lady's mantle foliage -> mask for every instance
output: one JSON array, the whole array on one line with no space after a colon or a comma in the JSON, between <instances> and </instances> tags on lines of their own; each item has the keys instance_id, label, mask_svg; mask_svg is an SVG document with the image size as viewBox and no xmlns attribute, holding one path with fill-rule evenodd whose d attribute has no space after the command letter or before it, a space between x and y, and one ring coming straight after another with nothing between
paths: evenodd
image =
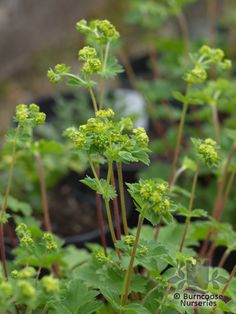
<instances>
[{"instance_id":1,"label":"lady's mantle foliage","mask_svg":"<svg viewBox=\"0 0 236 314\"><path fill-rule=\"evenodd\" d=\"M141 180L137 183L132 184L128 184L128 190L134 200L138 210L142 216L148 220L154 225L158 224L162 218L169 224L172 220L171 210L173 206L170 199L170 194L169 190L168 185L165 181L157 179L155 180L150 179L148 180Z\"/></svg>"},{"instance_id":2,"label":"lady's mantle foliage","mask_svg":"<svg viewBox=\"0 0 236 314\"><path fill-rule=\"evenodd\" d=\"M100 110L96 112L96 118L90 118L85 125L82 125L78 128L73 127L66 130L64 134L71 139L77 149L84 151L90 156L93 154L99 155L104 158L111 161L127 163L134 162L141 162L149 165L148 151L149 153L148 144L149 140L144 128L133 128L133 124L130 118L123 118L119 121L114 121L114 112L110 109L107 110Z\"/></svg>"}]
</instances>

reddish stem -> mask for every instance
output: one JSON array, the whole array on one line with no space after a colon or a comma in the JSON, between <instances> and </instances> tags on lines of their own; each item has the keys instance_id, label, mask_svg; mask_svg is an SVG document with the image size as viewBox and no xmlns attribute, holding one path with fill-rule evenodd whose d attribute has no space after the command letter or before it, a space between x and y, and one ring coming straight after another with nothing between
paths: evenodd
<instances>
[{"instance_id":1,"label":"reddish stem","mask_svg":"<svg viewBox=\"0 0 236 314\"><path fill-rule=\"evenodd\" d=\"M105 233L104 221L102 209L102 199L100 194L96 194L96 207L97 211L98 223L100 234L101 241L103 248L105 256L106 254L107 256L107 245ZM100 171L99 166L96 171L97 173L98 179L100 175Z\"/></svg>"},{"instance_id":2,"label":"reddish stem","mask_svg":"<svg viewBox=\"0 0 236 314\"><path fill-rule=\"evenodd\" d=\"M120 212L118 204L118 200L117 197L113 200L114 212L115 219L117 234L117 239L120 240L121 238L121 234L120 217ZM114 174L113 168L111 171L111 180L112 186L116 189Z\"/></svg>"},{"instance_id":3,"label":"reddish stem","mask_svg":"<svg viewBox=\"0 0 236 314\"><path fill-rule=\"evenodd\" d=\"M46 231L52 233L51 221L50 218L48 202L47 197L46 185L44 171L42 163L41 157L38 152L38 154L35 154L35 156L37 167L39 179L41 194L42 203L44 216L44 222Z\"/></svg>"},{"instance_id":4,"label":"reddish stem","mask_svg":"<svg viewBox=\"0 0 236 314\"><path fill-rule=\"evenodd\" d=\"M222 177L218 184L217 193L213 210L212 215L212 217L218 220L219 218L222 214L222 209L224 200L223 193L227 177L228 169L230 165L231 161L236 150L236 146L232 146L232 147L229 152L226 163L224 168ZM209 243L212 233L212 229L213 228L209 227L207 233L207 235L200 250L199 257L202 258L205 256Z\"/></svg>"},{"instance_id":5,"label":"reddish stem","mask_svg":"<svg viewBox=\"0 0 236 314\"><path fill-rule=\"evenodd\" d=\"M0 224L0 242L1 254L1 258L3 269L4 275L7 280L8 278L7 267L6 263L5 248L4 241L4 237L3 224Z\"/></svg>"}]
</instances>

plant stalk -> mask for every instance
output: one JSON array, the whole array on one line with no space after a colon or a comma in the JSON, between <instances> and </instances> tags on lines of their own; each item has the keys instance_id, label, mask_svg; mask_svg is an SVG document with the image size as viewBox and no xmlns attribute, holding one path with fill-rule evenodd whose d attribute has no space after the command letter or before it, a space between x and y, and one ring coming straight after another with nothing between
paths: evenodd
<instances>
[{"instance_id":1,"label":"plant stalk","mask_svg":"<svg viewBox=\"0 0 236 314\"><path fill-rule=\"evenodd\" d=\"M4 231L2 219L4 215L8 205L8 200L11 190L13 177L14 173L14 169L16 158L16 145L20 127L19 125L17 126L12 148L12 155L11 153L12 158L11 160L6 189L3 201L0 212L0 243L1 257L3 268L3 273L5 278L8 279L5 250L4 235Z\"/></svg>"},{"instance_id":2,"label":"plant stalk","mask_svg":"<svg viewBox=\"0 0 236 314\"><path fill-rule=\"evenodd\" d=\"M41 157L39 153L38 153L34 155L36 156L35 157L38 173L39 181L40 185L41 197L43 210L44 216L44 223L46 231L52 233L51 221L50 218L48 202L47 196L46 185L45 176Z\"/></svg>"},{"instance_id":3,"label":"plant stalk","mask_svg":"<svg viewBox=\"0 0 236 314\"><path fill-rule=\"evenodd\" d=\"M193 204L195 196L197 181L199 173L199 168L198 166L194 176L192 187L191 195L189 204L188 209L189 212L191 212L193 207ZM186 219L185 227L181 242L179 250L179 252L182 252L184 247L184 245L189 228L190 224L191 218L189 215Z\"/></svg>"},{"instance_id":4,"label":"plant stalk","mask_svg":"<svg viewBox=\"0 0 236 314\"><path fill-rule=\"evenodd\" d=\"M101 77L100 84L100 94L99 105L99 109L100 111L103 107L104 97L105 88L104 79L105 78ZM109 52L110 46L110 42L109 42L106 44L104 57L102 71L105 71L107 63Z\"/></svg>"},{"instance_id":5,"label":"plant stalk","mask_svg":"<svg viewBox=\"0 0 236 314\"><path fill-rule=\"evenodd\" d=\"M142 215L139 215L139 219L137 229L135 240L128 268L125 276L124 285L123 291L121 299L121 305L124 306L126 305L128 298L130 284L131 280L131 277L134 261L137 249L140 236L141 230L143 224L144 218Z\"/></svg>"},{"instance_id":6,"label":"plant stalk","mask_svg":"<svg viewBox=\"0 0 236 314\"><path fill-rule=\"evenodd\" d=\"M96 193L96 207L98 220L98 224L99 228L101 241L105 256L106 254L107 256L107 247L105 231L104 225L104 221L102 207L102 199L100 194ZM97 175L98 179L100 176L100 168L99 165L95 171Z\"/></svg>"},{"instance_id":7,"label":"plant stalk","mask_svg":"<svg viewBox=\"0 0 236 314\"><path fill-rule=\"evenodd\" d=\"M124 231L125 235L128 235L129 233L128 229L127 216L125 201L124 190L123 181L122 164L119 162L117 162L117 166L118 180L120 196L121 208L122 219Z\"/></svg>"},{"instance_id":8,"label":"plant stalk","mask_svg":"<svg viewBox=\"0 0 236 314\"><path fill-rule=\"evenodd\" d=\"M185 118L186 120L186 114L188 109L188 105L189 105L187 101L185 101L183 105L183 108L180 121L177 136L177 140L174 155L173 162L171 168L169 179L169 184L170 188L172 187L174 175L175 175L177 163L179 155L181 142L183 133ZM190 87L190 85L188 84L186 92L186 96L187 95Z\"/></svg>"},{"instance_id":9,"label":"plant stalk","mask_svg":"<svg viewBox=\"0 0 236 314\"><path fill-rule=\"evenodd\" d=\"M92 87L89 87L89 90L93 105L94 111L95 113L98 109L98 108L95 95L94 94Z\"/></svg>"},{"instance_id":10,"label":"plant stalk","mask_svg":"<svg viewBox=\"0 0 236 314\"><path fill-rule=\"evenodd\" d=\"M223 268L224 265L230 254L230 251L226 249L226 250L222 256L219 262L218 267Z\"/></svg>"},{"instance_id":11,"label":"plant stalk","mask_svg":"<svg viewBox=\"0 0 236 314\"><path fill-rule=\"evenodd\" d=\"M212 104L211 106L212 110L212 114L214 129L216 142L219 144L220 144L220 126L219 119L218 115L217 106L216 104Z\"/></svg>"},{"instance_id":12,"label":"plant stalk","mask_svg":"<svg viewBox=\"0 0 236 314\"><path fill-rule=\"evenodd\" d=\"M118 198L116 197L113 201L114 212L116 227L117 235L117 239L120 240L121 238L121 234L120 217L120 212L118 204ZM115 179L114 176L114 172L112 168L111 173L111 182L114 188L116 189Z\"/></svg>"},{"instance_id":13,"label":"plant stalk","mask_svg":"<svg viewBox=\"0 0 236 314\"><path fill-rule=\"evenodd\" d=\"M224 189L227 177L228 169L232 160L234 154L236 150L236 146L234 145L233 145L230 150L224 167L223 174L220 181L219 181L217 189L217 195L215 201L213 210L212 215L213 218L219 217L219 211L222 212L223 194ZM206 238L203 243L199 253L199 258L203 258L205 255L207 251L209 243L212 233L212 229L209 225Z\"/></svg>"}]
</instances>

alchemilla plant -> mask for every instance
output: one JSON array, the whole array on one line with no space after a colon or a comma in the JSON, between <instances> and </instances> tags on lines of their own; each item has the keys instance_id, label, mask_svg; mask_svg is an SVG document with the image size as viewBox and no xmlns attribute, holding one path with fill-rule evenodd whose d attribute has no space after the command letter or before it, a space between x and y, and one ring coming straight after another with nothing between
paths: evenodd
<instances>
[{"instance_id":1,"label":"alchemilla plant","mask_svg":"<svg viewBox=\"0 0 236 314\"><path fill-rule=\"evenodd\" d=\"M87 244L87 249L78 249L72 246L64 247L63 241L54 235L47 203L40 143L34 136L34 129L45 122L45 116L35 104L17 106L15 118L16 126L8 133L4 150L8 158L8 176L5 189L1 197L0 227L1 257L0 294L0 313L83 314L115 313L119 314L200 313L236 313L235 301L236 297L236 264L229 273L223 267L231 252L236 249L236 233L229 224L221 223L221 217L231 189L236 171L234 160L236 149L236 135L234 130L224 130L228 141L221 146L222 135L217 114L217 100L219 96L220 86L215 84L210 95L209 88L213 83L210 73L213 69L218 81L231 66L231 62L225 58L224 51L203 45L197 52L189 55L192 63L183 76L186 87L186 93L173 92L175 97L183 104L168 182L158 177L151 179L141 179L135 183L123 182L123 166L134 163L150 164L149 136L143 127L135 127L131 117L118 118L114 110L110 108L106 95L106 81L114 77L123 70L114 54L120 34L109 20L96 20L89 22L82 20L76 24L76 30L85 35L87 45L78 51L80 70L75 74L68 65L60 64L48 70L48 78L54 84L64 81L71 85L88 90L95 113L84 124L69 126L63 133L73 152L82 152L88 161L90 172L81 182L97 193L97 200L105 207L106 219L101 212L101 206L97 207L100 226L103 219L108 222L111 245L106 246L104 229L100 228L102 244ZM12 262L6 259L4 241L5 227L11 216L16 200L12 194L15 166L25 151L36 160L40 182L45 231L31 225L21 212L21 219L14 216L18 241ZM182 147L186 116L190 105L203 105L204 96L213 108L213 132L209 137L189 139L190 148L184 157ZM212 214L207 213L208 208L195 208L198 183L205 170L217 176L218 189ZM140 18L140 12L146 11L152 17L152 8L161 12L161 22L169 15L176 15L187 1L167 1L168 5L161 4L145 8L137 1L132 1L133 9L130 19L133 23ZM136 228L129 228L125 191L130 194L139 217ZM227 247L218 265L212 263L213 252L220 245ZM185 171L192 180L190 188L180 178ZM145 27L152 29L158 19L151 18ZM188 201L181 205L182 193ZM113 212L113 202L120 205ZM100 176L101 165L106 175Z\"/></svg>"}]
</instances>

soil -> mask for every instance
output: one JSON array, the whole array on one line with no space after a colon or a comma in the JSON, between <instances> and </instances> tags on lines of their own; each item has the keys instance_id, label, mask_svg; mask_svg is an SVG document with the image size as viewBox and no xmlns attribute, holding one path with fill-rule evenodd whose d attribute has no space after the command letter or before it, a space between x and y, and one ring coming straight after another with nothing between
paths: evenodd
<instances>
[{"instance_id":1,"label":"soil","mask_svg":"<svg viewBox=\"0 0 236 314\"><path fill-rule=\"evenodd\" d=\"M49 195L49 206L50 216L52 223L52 228L54 233L62 237L77 235L91 231L98 228L98 227L95 198L95 192L88 189L78 181L78 175L75 179L72 174L57 185Z\"/></svg>"}]
</instances>

